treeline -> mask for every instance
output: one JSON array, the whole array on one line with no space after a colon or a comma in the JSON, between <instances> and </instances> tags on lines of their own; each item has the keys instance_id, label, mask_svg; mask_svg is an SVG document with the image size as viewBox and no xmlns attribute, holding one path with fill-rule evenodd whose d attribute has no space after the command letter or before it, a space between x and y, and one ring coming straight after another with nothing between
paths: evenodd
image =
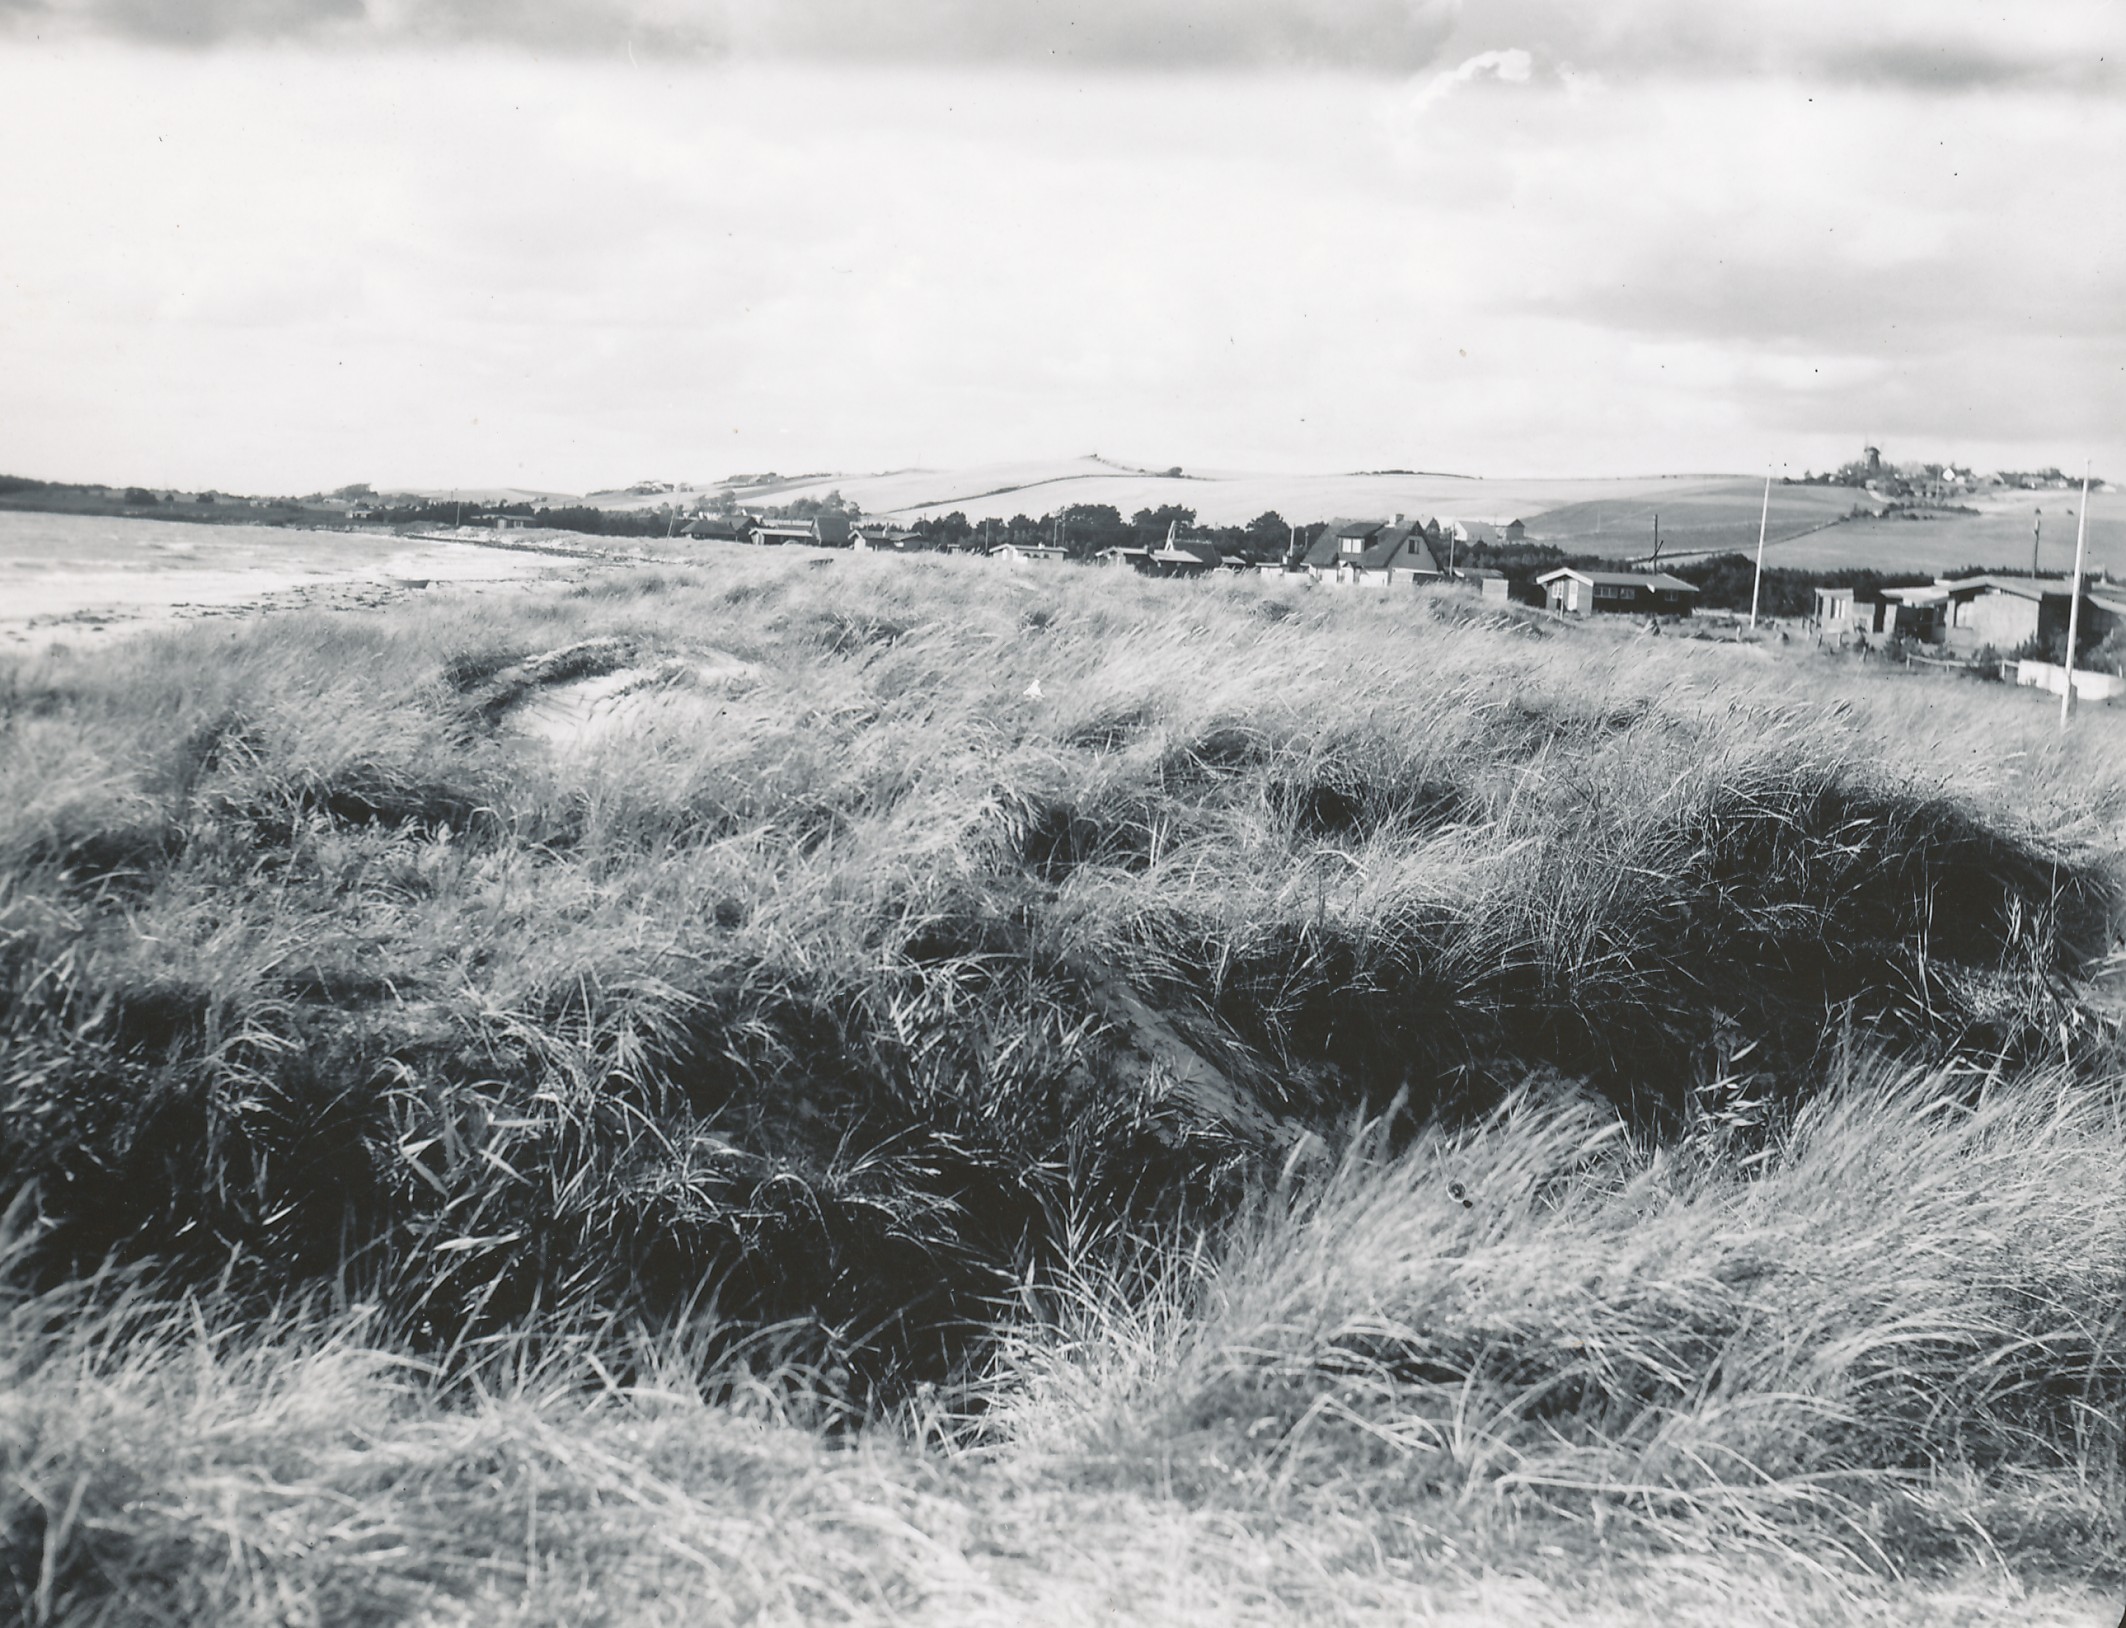
<instances>
[{"instance_id":1,"label":"treeline","mask_svg":"<svg viewBox=\"0 0 2126 1628\"><path fill-rule=\"evenodd\" d=\"M0 474L0 508L34 512L125 517L151 517L164 520L235 524L312 522L319 517L315 505L284 498L261 500L229 496L213 490L194 492L160 491L143 487L57 482Z\"/></svg>"},{"instance_id":2,"label":"treeline","mask_svg":"<svg viewBox=\"0 0 2126 1628\"><path fill-rule=\"evenodd\" d=\"M1292 541L1293 527L1277 512L1268 510L1241 526L1198 526L1196 511L1177 504L1141 509L1126 519L1114 505L1073 505L1037 518L1022 514L1003 520L972 522L960 511L912 523L910 530L955 548L977 548L1008 543L1061 545L1073 558L1088 559L1112 547L1160 547L1173 527L1190 541L1214 543L1221 553L1262 564L1282 560ZM1325 530L1326 521L1299 527L1298 547L1305 549Z\"/></svg>"},{"instance_id":3,"label":"treeline","mask_svg":"<svg viewBox=\"0 0 2126 1628\"><path fill-rule=\"evenodd\" d=\"M425 500L412 503L377 503L364 510L365 522L385 525L449 528L462 524L478 524L502 517L521 519L529 526L603 536L666 537L685 521L666 510L609 510L587 505L536 508L528 503L471 505L439 500Z\"/></svg>"}]
</instances>

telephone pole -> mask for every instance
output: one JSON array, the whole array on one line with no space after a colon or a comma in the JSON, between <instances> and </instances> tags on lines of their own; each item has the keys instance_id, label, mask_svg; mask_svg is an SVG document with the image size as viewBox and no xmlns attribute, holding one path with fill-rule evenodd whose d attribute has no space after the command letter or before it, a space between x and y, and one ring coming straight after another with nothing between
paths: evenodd
<instances>
[{"instance_id":1,"label":"telephone pole","mask_svg":"<svg viewBox=\"0 0 2126 1628\"><path fill-rule=\"evenodd\" d=\"M2064 666L2065 670L2060 725L2063 733L2067 727L2073 700L2073 684L2085 544L2089 485L2089 465L2086 460L2078 520L2075 559L2070 585L2070 613Z\"/></svg>"},{"instance_id":2,"label":"telephone pole","mask_svg":"<svg viewBox=\"0 0 2126 1628\"><path fill-rule=\"evenodd\" d=\"M1761 590L1762 567L1768 521L1769 497L1773 471L1768 465L1760 522L1760 535L1758 544L1749 623L1750 631L1756 630Z\"/></svg>"}]
</instances>

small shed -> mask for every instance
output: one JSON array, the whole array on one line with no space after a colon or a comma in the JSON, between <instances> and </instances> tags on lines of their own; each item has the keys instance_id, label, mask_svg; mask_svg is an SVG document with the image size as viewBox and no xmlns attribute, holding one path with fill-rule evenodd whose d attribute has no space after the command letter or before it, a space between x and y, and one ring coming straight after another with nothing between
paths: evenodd
<instances>
[{"instance_id":1,"label":"small shed","mask_svg":"<svg viewBox=\"0 0 2126 1628\"><path fill-rule=\"evenodd\" d=\"M1204 540L1181 539L1171 534L1159 549L1149 551L1146 557L1147 568L1151 574L1169 577L1193 577L1217 571L1225 563L1215 543Z\"/></svg>"},{"instance_id":2,"label":"small shed","mask_svg":"<svg viewBox=\"0 0 2126 1628\"><path fill-rule=\"evenodd\" d=\"M1669 574L1597 570L1567 567L1544 574L1535 580L1545 589L1548 606L1555 613L1582 617L1600 614L1672 616L1689 615L1699 588Z\"/></svg>"},{"instance_id":3,"label":"small shed","mask_svg":"<svg viewBox=\"0 0 2126 1628\"><path fill-rule=\"evenodd\" d=\"M745 516L706 515L693 520L685 529L683 535L700 540L739 542L747 540L751 531L751 521Z\"/></svg>"},{"instance_id":4,"label":"small shed","mask_svg":"<svg viewBox=\"0 0 2126 1628\"><path fill-rule=\"evenodd\" d=\"M1151 570L1151 549L1135 546L1114 546L1099 551L1091 557L1102 566L1125 568L1147 575Z\"/></svg>"},{"instance_id":5,"label":"small shed","mask_svg":"<svg viewBox=\"0 0 2126 1628\"><path fill-rule=\"evenodd\" d=\"M902 552L922 552L930 547L929 539L923 534L907 528L885 523L858 523L851 528L850 546L857 551Z\"/></svg>"},{"instance_id":6,"label":"small shed","mask_svg":"<svg viewBox=\"0 0 2126 1628\"><path fill-rule=\"evenodd\" d=\"M2064 640L2069 623L2072 597L2066 579L1988 575L1938 580L1933 589L1944 599L1940 641L1953 651L1974 652L1989 647L2006 653L2034 642L2047 645ZM2126 621L2126 597L2103 586L2084 588L2079 632L2084 639L2100 639Z\"/></svg>"},{"instance_id":7,"label":"small shed","mask_svg":"<svg viewBox=\"0 0 2126 1628\"><path fill-rule=\"evenodd\" d=\"M836 547L849 547L852 539L852 523L848 516L824 514L804 519L765 519L753 525L752 542L767 545L784 545L789 544Z\"/></svg>"},{"instance_id":8,"label":"small shed","mask_svg":"<svg viewBox=\"0 0 2126 1628\"><path fill-rule=\"evenodd\" d=\"M1484 601L1500 604L1510 603L1512 585L1504 572L1489 568L1457 567L1451 574L1452 580L1459 585L1474 589Z\"/></svg>"}]
</instances>

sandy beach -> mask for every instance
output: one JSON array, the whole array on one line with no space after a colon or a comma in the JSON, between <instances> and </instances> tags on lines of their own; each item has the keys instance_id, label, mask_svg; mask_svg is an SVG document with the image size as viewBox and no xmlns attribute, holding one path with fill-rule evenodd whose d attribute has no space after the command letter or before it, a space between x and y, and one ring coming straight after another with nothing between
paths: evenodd
<instances>
[{"instance_id":1,"label":"sandy beach","mask_svg":"<svg viewBox=\"0 0 2126 1628\"><path fill-rule=\"evenodd\" d=\"M595 562L585 553L468 540L186 523L139 519L0 511L0 653L33 653L61 643L97 641L181 620L302 608L372 609L440 585L508 585L554 578Z\"/></svg>"}]
</instances>

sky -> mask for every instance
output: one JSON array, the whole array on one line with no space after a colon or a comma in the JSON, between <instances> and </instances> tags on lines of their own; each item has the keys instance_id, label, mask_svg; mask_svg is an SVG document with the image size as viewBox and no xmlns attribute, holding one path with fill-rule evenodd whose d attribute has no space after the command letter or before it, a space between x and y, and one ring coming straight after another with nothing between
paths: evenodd
<instances>
[{"instance_id":1,"label":"sky","mask_svg":"<svg viewBox=\"0 0 2126 1628\"><path fill-rule=\"evenodd\" d=\"M1391 468L1554 476L1826 468L1875 443L1893 457L2126 470L2126 7L2109 0L1613 0L117 0L0 1L0 473L242 491L509 485L566 491L755 471L874 470L1100 455L1155 467L1313 471Z\"/></svg>"}]
</instances>

